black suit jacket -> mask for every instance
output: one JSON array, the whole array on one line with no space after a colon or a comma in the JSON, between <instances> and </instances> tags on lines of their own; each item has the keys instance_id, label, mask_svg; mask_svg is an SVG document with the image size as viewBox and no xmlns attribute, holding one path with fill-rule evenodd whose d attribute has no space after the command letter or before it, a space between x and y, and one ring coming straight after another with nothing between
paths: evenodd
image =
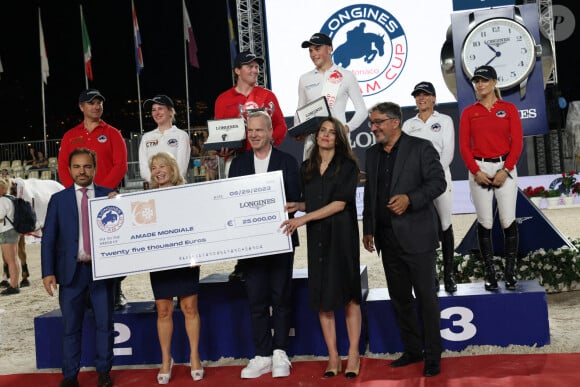
<instances>
[{"instance_id":1,"label":"black suit jacket","mask_svg":"<svg viewBox=\"0 0 580 387\"><path fill-rule=\"evenodd\" d=\"M267 172L278 171L282 171L283 176L286 200L288 202L297 202L302 200L299 166L295 158L291 155L276 148L272 148ZM229 170L228 177L235 177L255 174L254 161L254 152L250 150L239 154L233 159ZM292 233L292 241L294 246L299 246L298 233ZM289 217L293 217L293 214L289 214Z\"/></svg>"},{"instance_id":2,"label":"black suit jacket","mask_svg":"<svg viewBox=\"0 0 580 387\"><path fill-rule=\"evenodd\" d=\"M399 194L407 194L411 203L408 209L400 217L392 213L392 228L402 248L409 253L419 253L438 248L438 222L433 200L445 191L446 185L444 172L439 161L439 155L430 141L410 136L402 132L392 177L390 197ZM363 227L364 235L376 235L377 191L379 157L383 144L376 144L366 151L366 178L364 194ZM375 243L379 252L385 247L378 245L380 239L375 238Z\"/></svg>"}]
</instances>

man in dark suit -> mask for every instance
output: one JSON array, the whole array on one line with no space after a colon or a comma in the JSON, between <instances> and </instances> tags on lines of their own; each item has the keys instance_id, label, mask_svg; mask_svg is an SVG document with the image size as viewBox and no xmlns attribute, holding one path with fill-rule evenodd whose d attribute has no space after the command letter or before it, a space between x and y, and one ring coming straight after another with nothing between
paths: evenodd
<instances>
[{"instance_id":1,"label":"man in dark suit","mask_svg":"<svg viewBox=\"0 0 580 387\"><path fill-rule=\"evenodd\" d=\"M294 252L262 257L240 260L239 264L244 275L244 282L250 307L253 339L256 355L241 372L241 378L256 378L271 371L273 377L289 377L291 365L286 353L291 322L291 287L293 268ZM274 171L282 171L287 202L300 201L301 197L298 163L292 156L273 147L272 135L273 131L271 117L264 111L257 111L247 114L247 138L253 151L241 153L231 163L228 178ZM299 244L296 233L292 237L294 247ZM270 307L272 307L272 317L270 317ZM274 331L273 337L271 331L272 327Z\"/></svg>"},{"instance_id":2,"label":"man in dark suit","mask_svg":"<svg viewBox=\"0 0 580 387\"><path fill-rule=\"evenodd\" d=\"M377 250L381 255L386 276L389 293L394 309L404 347L403 355L391 363L391 367L399 367L425 360L423 375L432 376L439 374L442 345L440 333L440 309L434 280L436 249L438 245L438 218L432 201L446 189L445 176L436 150L428 140L412 137L402 132L401 127L402 114L399 105L385 101L370 108L369 125L378 142L366 151L366 180L364 194L363 227L363 245L370 252ZM421 320L418 320L413 292L416 297ZM422 330L418 322L422 320Z\"/></svg>"},{"instance_id":3,"label":"man in dark suit","mask_svg":"<svg viewBox=\"0 0 580 387\"><path fill-rule=\"evenodd\" d=\"M94 151L84 148L76 148L69 154L69 170L74 183L71 187L56 193L52 196L48 205L41 246L41 260L43 283L48 294L53 297L53 291L59 286L59 301L63 322L63 378L59 387L73 387L78 386L77 376L80 368L82 327L86 306L87 295L91 302L95 322L96 334L95 342L96 348L95 364L98 375L98 387L108 387L113 385L109 374L112 366L113 354L113 317L114 293L112 280L101 280L93 281L92 276L91 253L87 239L88 233L83 232L83 197L85 193L89 198L106 196L113 190L93 184L96 166L96 156Z\"/></svg>"}]
</instances>

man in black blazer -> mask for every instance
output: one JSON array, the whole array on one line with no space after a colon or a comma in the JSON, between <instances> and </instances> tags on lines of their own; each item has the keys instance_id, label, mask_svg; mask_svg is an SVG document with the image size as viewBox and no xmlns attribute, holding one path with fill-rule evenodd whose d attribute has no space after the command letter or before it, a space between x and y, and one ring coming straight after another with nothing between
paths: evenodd
<instances>
[{"instance_id":1,"label":"man in black blazer","mask_svg":"<svg viewBox=\"0 0 580 387\"><path fill-rule=\"evenodd\" d=\"M294 252L262 257L240 260L238 264L244 276L244 282L250 307L253 339L256 355L241 372L241 378L256 378L271 371L273 377L289 377L291 365L286 353L291 322L291 287L293 268ZM248 114L247 121L247 140L251 144L252 151L240 153L231 163L228 178L274 171L282 171L287 202L301 201L301 188L298 163L291 155L272 147L272 120L266 111L256 111ZM293 246L298 246L298 238L295 232L292 236ZM273 310L270 318L270 306ZM275 332L272 337L272 327Z\"/></svg>"},{"instance_id":2,"label":"man in black blazer","mask_svg":"<svg viewBox=\"0 0 580 387\"><path fill-rule=\"evenodd\" d=\"M369 125L378 142L366 151L366 180L364 194L363 227L363 245L371 253L376 249L382 258L389 293L394 309L404 347L403 355L391 363L391 367L399 367L425 360L424 376L439 375L442 344L440 333L440 311L435 282L435 262L438 243L438 218L432 201L446 189L446 182L437 151L428 140L412 137L402 132L401 127L402 112L399 105L389 102L376 104L369 112ZM416 307L420 313L420 321L417 317ZM413 291L417 301L417 307L413 295Z\"/></svg>"},{"instance_id":3,"label":"man in black blazer","mask_svg":"<svg viewBox=\"0 0 580 387\"><path fill-rule=\"evenodd\" d=\"M95 344L96 354L95 361L99 387L109 387L113 385L110 376L113 357L113 311L114 303L113 280L93 280L90 248L85 246L84 236L81 232L83 189L89 198L106 196L113 190L93 184L96 166L96 156L93 151L85 148L76 148L69 154L69 171L75 184L52 195L48 205L41 244L41 263L44 288L51 297L59 284L59 302L63 323L63 363L62 367L63 377L59 387L78 387L77 375L80 369L82 327L86 306L87 294L91 302L95 323Z\"/></svg>"}]
</instances>

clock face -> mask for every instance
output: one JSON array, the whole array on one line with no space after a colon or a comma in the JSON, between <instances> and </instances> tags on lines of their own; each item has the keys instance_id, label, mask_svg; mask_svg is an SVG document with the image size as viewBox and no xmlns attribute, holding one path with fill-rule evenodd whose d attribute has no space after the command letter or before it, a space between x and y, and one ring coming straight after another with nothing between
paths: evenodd
<instances>
[{"instance_id":1,"label":"clock face","mask_svg":"<svg viewBox=\"0 0 580 387\"><path fill-rule=\"evenodd\" d=\"M464 41L461 54L462 66L467 77L471 78L476 68L482 65L490 65L496 70L498 77L498 82L497 86L501 89L507 89L519 84L528 77L534 67L536 59L535 41L525 26L511 19L503 18L495 18L484 21L473 28L466 37Z\"/></svg>"}]
</instances>

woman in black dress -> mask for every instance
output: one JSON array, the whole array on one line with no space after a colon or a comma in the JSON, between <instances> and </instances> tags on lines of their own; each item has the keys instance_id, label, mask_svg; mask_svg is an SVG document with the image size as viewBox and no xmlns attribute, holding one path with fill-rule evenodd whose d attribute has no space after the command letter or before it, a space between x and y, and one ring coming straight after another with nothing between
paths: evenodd
<instances>
[{"instance_id":1,"label":"woman in black dress","mask_svg":"<svg viewBox=\"0 0 580 387\"><path fill-rule=\"evenodd\" d=\"M345 374L348 379L358 376L360 365L359 342L361 330L361 313L360 254L358 224L355 199L359 172L358 164L350 146L344 125L337 119L329 117L322 121L316 133L316 141L312 148L309 158L302 163L301 172L304 196L304 202L287 203L287 212L304 211L304 215L284 222L282 226L287 234L293 233L297 228L307 223L308 271L309 300L312 308L318 311L322 330L329 354L329 360L324 376L331 377L341 371L341 362L337 348L334 310L344 307L349 341L349 351Z\"/></svg>"},{"instance_id":2,"label":"woman in black dress","mask_svg":"<svg viewBox=\"0 0 580 387\"><path fill-rule=\"evenodd\" d=\"M196 381L203 379L204 371L201 364L198 350L200 331L200 318L198 312L198 290L200 270L198 266L154 272L149 273L157 311L157 327L162 356L162 365L157 376L158 384L167 384L171 378L173 362L171 354L171 341L173 330L173 312L174 308L173 297L178 297L184 317L186 330L189 340L190 347L191 377ZM152 157L149 163L152 183L151 188L164 188L184 184L184 180L174 157L166 152L159 152Z\"/></svg>"}]
</instances>

